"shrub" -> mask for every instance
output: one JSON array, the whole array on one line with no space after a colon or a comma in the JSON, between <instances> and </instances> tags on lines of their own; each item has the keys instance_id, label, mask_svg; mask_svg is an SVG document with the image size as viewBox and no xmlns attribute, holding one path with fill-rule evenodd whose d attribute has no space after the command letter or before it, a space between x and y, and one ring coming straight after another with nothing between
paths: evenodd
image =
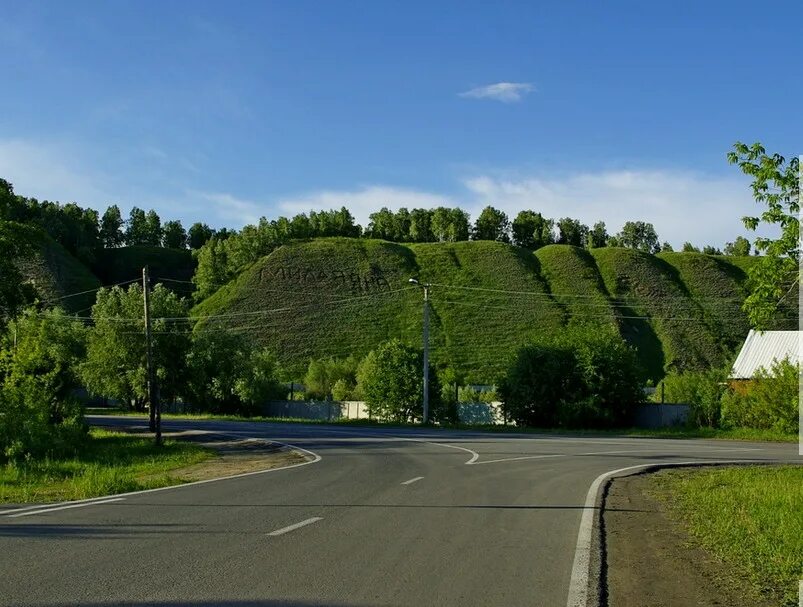
<instances>
[{"instance_id":1,"label":"shrub","mask_svg":"<svg viewBox=\"0 0 803 607\"><path fill-rule=\"evenodd\" d=\"M662 387L664 391L664 400L667 402L685 404L689 405L689 424L696 426L716 427L720 425L721 408L722 398L726 391L726 383L727 373L725 368L719 368L705 371L690 371L683 373L671 373L664 378L655 393L655 398L659 398Z\"/></svg>"},{"instance_id":2,"label":"shrub","mask_svg":"<svg viewBox=\"0 0 803 607\"><path fill-rule=\"evenodd\" d=\"M332 358L316 360L311 360L304 378L305 389L308 397L314 399L325 399L346 400L350 398L356 384L358 361L353 356L343 359ZM339 383L338 391L339 397L334 395L334 387Z\"/></svg>"},{"instance_id":3,"label":"shrub","mask_svg":"<svg viewBox=\"0 0 803 607\"><path fill-rule=\"evenodd\" d=\"M234 393L240 400L242 404L241 411L256 413L259 406L269 400L278 399L285 397L285 385L276 379L280 374L279 366L274 354L269 349L253 350L240 369L234 385Z\"/></svg>"},{"instance_id":4,"label":"shrub","mask_svg":"<svg viewBox=\"0 0 803 607\"><path fill-rule=\"evenodd\" d=\"M367 355L358 372L358 383L371 415L381 419L399 422L406 422L422 416L423 406L423 379L421 371L421 354L417 349L407 346L396 338L383 344Z\"/></svg>"},{"instance_id":5,"label":"shrub","mask_svg":"<svg viewBox=\"0 0 803 607\"><path fill-rule=\"evenodd\" d=\"M84 354L84 329L81 324L71 319L58 309L44 312L29 309L10 324L0 343L0 459L16 459L60 454L73 450L85 435L81 407L72 393L78 386L76 373L77 363Z\"/></svg>"},{"instance_id":6,"label":"shrub","mask_svg":"<svg viewBox=\"0 0 803 607\"><path fill-rule=\"evenodd\" d=\"M334 383L331 393L334 400L341 401L351 400L353 388L345 379L341 378Z\"/></svg>"},{"instance_id":7,"label":"shrub","mask_svg":"<svg viewBox=\"0 0 803 607\"><path fill-rule=\"evenodd\" d=\"M280 371L274 355L266 349L254 349L249 341L241 334L231 332L201 329L193 335L192 345L186 359L188 379L183 394L197 409L219 413L237 413L247 415L258 413L258 407L267 400L283 397L286 391L285 385L278 381Z\"/></svg>"},{"instance_id":8,"label":"shrub","mask_svg":"<svg viewBox=\"0 0 803 607\"><path fill-rule=\"evenodd\" d=\"M725 393L722 400L722 424L727 427L743 427L778 430L785 433L793 434L798 431L799 383L799 367L788 360L773 363L769 372L761 368L745 389L734 388Z\"/></svg>"},{"instance_id":9,"label":"shrub","mask_svg":"<svg viewBox=\"0 0 803 607\"><path fill-rule=\"evenodd\" d=\"M609 426L625 422L633 405L641 401L642 393L639 378L639 370L634 350L625 344L615 330L599 327L576 326L568 328L561 336L524 347L517 352L499 389L509 415L519 423L532 426Z\"/></svg>"},{"instance_id":10,"label":"shrub","mask_svg":"<svg viewBox=\"0 0 803 607\"><path fill-rule=\"evenodd\" d=\"M423 400L422 351L406 345L396 338L381 345L375 350L371 351L360 364L357 373L357 391L365 401L371 415L380 419L406 423L423 417ZM430 420L450 422L456 421L456 407L443 404L440 397L442 391L436 373L430 369L429 406Z\"/></svg>"}]
</instances>

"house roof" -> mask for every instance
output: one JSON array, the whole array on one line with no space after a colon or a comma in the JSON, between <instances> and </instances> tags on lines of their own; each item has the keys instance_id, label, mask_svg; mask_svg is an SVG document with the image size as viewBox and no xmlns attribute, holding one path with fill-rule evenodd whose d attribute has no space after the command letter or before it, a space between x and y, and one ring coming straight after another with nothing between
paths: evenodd
<instances>
[{"instance_id":1,"label":"house roof","mask_svg":"<svg viewBox=\"0 0 803 607\"><path fill-rule=\"evenodd\" d=\"M751 329L734 364L730 375L730 379L747 379L752 378L759 368L770 369L774 361L780 361L788 357L793 364L800 362L800 331L774 331L758 332Z\"/></svg>"}]
</instances>

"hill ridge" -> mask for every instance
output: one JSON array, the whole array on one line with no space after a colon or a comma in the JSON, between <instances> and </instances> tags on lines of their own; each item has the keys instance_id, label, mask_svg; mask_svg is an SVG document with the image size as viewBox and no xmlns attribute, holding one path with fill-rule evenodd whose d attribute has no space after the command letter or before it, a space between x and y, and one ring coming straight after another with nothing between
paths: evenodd
<instances>
[{"instance_id":1,"label":"hill ridge","mask_svg":"<svg viewBox=\"0 0 803 607\"><path fill-rule=\"evenodd\" d=\"M507 244L488 241L401 244L378 240L333 237L290 242L262 258L193 309L192 315L201 317L195 330L241 330L274 351L292 376L300 378L310 358L361 356L386 338L395 337L419 347L422 330L422 293L407 283L411 276L435 285L431 290L431 344L433 365L454 367L467 381L494 382L517 347L546 333L558 331L569 322L615 325L638 350L648 379L658 380L669 369L695 368L724 362L747 333L747 321L738 304L744 296L745 271L753 259L733 261L729 258L686 253L651 255L625 248L582 249L565 245L551 245L533 252Z\"/></svg>"}]
</instances>

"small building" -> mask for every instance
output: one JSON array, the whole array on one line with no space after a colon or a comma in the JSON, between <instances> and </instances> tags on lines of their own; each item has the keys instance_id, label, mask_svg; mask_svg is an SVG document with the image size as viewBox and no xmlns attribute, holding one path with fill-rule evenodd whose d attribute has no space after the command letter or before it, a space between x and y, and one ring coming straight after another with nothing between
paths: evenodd
<instances>
[{"instance_id":1,"label":"small building","mask_svg":"<svg viewBox=\"0 0 803 607\"><path fill-rule=\"evenodd\" d=\"M768 331L762 332L750 330L734 364L729 377L729 383L733 388L737 389L746 387L760 368L770 372L774 363L788 358L792 364L800 364L800 331Z\"/></svg>"}]
</instances>

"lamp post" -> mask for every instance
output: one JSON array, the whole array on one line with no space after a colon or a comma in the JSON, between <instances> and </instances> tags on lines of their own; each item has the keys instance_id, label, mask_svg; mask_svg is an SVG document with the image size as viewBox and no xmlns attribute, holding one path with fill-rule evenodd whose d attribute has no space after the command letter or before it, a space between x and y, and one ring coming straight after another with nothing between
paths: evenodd
<instances>
[{"instance_id":1,"label":"lamp post","mask_svg":"<svg viewBox=\"0 0 803 607\"><path fill-rule=\"evenodd\" d=\"M409 283L422 287L424 295L423 306L423 404L423 424L427 424L429 420L429 322L429 303L428 298L431 285L427 283L421 283L416 279L410 277Z\"/></svg>"}]
</instances>

